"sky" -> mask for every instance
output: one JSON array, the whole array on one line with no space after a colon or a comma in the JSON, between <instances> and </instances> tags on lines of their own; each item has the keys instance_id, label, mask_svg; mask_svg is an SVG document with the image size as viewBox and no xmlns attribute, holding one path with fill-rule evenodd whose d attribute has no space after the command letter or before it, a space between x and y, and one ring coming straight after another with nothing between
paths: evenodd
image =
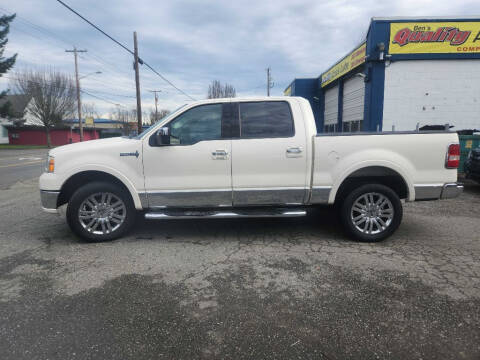
<instances>
[{"instance_id":1,"label":"sky","mask_svg":"<svg viewBox=\"0 0 480 360\"><path fill-rule=\"evenodd\" d=\"M294 78L317 77L365 39L371 17L408 16L439 16L480 15L480 1L410 0L397 1L361 0L353 1L333 0L329 1L297 0L250 1L122 0L63 0L70 6L133 51L133 31L137 32L140 57L178 87L195 99L206 99L208 86L214 79L236 87L237 96L266 96L266 68L271 67L274 84L270 94L279 96ZM81 89L93 95L82 94L82 102L94 104L101 116L107 117L109 112L118 106L130 109L135 107L135 81L131 55L68 10L55 0L1 0L0 14L16 13L17 17L12 24L4 57L17 53L18 57L15 67L0 80L0 89L11 88L11 78L17 70L36 69L51 69L74 75L74 55L64 51L75 47L88 51L79 55L79 76L89 75L81 80ZM151 90L159 90L159 108L172 110L191 100L142 65L140 75L142 109L148 111L154 107L154 96Z\"/></svg>"}]
</instances>

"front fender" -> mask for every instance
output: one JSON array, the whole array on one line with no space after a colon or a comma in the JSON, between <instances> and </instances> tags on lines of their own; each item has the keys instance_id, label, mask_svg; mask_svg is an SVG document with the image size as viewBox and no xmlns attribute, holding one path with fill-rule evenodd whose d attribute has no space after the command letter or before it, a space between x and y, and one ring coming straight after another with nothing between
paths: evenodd
<instances>
[{"instance_id":1,"label":"front fender","mask_svg":"<svg viewBox=\"0 0 480 360\"><path fill-rule=\"evenodd\" d=\"M41 190L59 191L65 182L73 176L79 173L87 171L97 171L106 173L113 176L123 183L128 190L134 202L135 208L139 210L143 209L139 193L135 186L129 178L119 171L111 167L100 164L86 164L77 167L68 169L60 173L43 173L39 180L39 185Z\"/></svg>"}]
</instances>

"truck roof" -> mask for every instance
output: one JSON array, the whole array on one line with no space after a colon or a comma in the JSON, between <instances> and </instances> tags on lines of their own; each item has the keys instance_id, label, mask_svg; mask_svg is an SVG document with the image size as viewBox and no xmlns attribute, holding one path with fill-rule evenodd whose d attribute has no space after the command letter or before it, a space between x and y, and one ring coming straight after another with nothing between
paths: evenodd
<instances>
[{"instance_id":1,"label":"truck roof","mask_svg":"<svg viewBox=\"0 0 480 360\"><path fill-rule=\"evenodd\" d=\"M192 102L188 103L191 104L202 104L228 102L234 102L257 101L276 101L290 99L294 98L298 99L302 97L282 96L255 96L253 97L246 97L224 98L219 98L199 100Z\"/></svg>"}]
</instances>

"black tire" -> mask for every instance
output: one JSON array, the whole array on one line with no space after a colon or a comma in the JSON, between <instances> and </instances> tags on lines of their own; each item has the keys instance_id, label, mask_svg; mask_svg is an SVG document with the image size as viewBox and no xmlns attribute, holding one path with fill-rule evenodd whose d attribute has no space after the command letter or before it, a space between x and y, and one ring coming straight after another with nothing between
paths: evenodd
<instances>
[{"instance_id":1,"label":"black tire","mask_svg":"<svg viewBox=\"0 0 480 360\"><path fill-rule=\"evenodd\" d=\"M381 184L364 184L354 189L346 195L341 205L340 214L342 225L349 236L356 240L363 242L377 242L385 239L394 233L399 226L402 220L403 212L402 204L397 194L390 188ZM374 206L368 207L372 202L367 202L368 194L372 194L374 204L381 199L381 195L389 200L384 203L382 210ZM353 211L352 209L359 200L361 205L365 201L365 208L362 208L367 215L367 219L359 210L357 205ZM388 220L388 214L393 212L392 218ZM380 217L385 226L376 220ZM366 232L359 229L360 228L366 227ZM370 220L369 216L373 216L375 220ZM357 226L353 221L360 217L357 221ZM369 215L371 210L374 215ZM364 221L359 225L359 221ZM371 228L368 227L373 223ZM392 212L388 209L393 209Z\"/></svg>"},{"instance_id":2,"label":"black tire","mask_svg":"<svg viewBox=\"0 0 480 360\"><path fill-rule=\"evenodd\" d=\"M129 193L119 186L115 184L104 182L91 182L81 187L73 194L68 203L66 215L68 225L74 233L86 241L91 242L100 242L114 240L126 234L134 224L136 216L136 211L133 202ZM120 224L112 222L116 220L116 218L108 222L113 231L104 233L94 233L102 231L103 226L108 227L100 223L104 222L106 225L106 220L99 221L101 229L93 231L87 231L86 222L91 220L80 220L80 207L85 206L84 202L90 197L102 193L113 194L112 199L122 201L120 202L114 202L113 206L120 206L119 213L123 220ZM123 201L124 208L121 206Z\"/></svg>"}]
</instances>

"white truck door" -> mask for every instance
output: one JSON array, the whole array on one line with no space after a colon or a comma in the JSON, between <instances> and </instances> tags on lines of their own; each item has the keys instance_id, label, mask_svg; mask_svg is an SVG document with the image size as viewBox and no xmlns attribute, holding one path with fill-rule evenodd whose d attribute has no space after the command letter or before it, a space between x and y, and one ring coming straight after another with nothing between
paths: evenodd
<instances>
[{"instance_id":1,"label":"white truck door","mask_svg":"<svg viewBox=\"0 0 480 360\"><path fill-rule=\"evenodd\" d=\"M231 141L225 133L225 110L230 108L230 103L220 103L199 105L185 111L163 126L169 128L171 145L155 146L155 142L146 138L143 145L143 160L146 196L149 208L168 207L199 207L232 206L231 169Z\"/></svg>"},{"instance_id":2,"label":"white truck door","mask_svg":"<svg viewBox=\"0 0 480 360\"><path fill-rule=\"evenodd\" d=\"M234 206L251 205L273 205L300 204L304 203L307 190L307 160L306 132L300 107L297 101L252 101L237 103L238 109L239 135L239 139L232 139L232 167L233 201Z\"/></svg>"}]
</instances>

